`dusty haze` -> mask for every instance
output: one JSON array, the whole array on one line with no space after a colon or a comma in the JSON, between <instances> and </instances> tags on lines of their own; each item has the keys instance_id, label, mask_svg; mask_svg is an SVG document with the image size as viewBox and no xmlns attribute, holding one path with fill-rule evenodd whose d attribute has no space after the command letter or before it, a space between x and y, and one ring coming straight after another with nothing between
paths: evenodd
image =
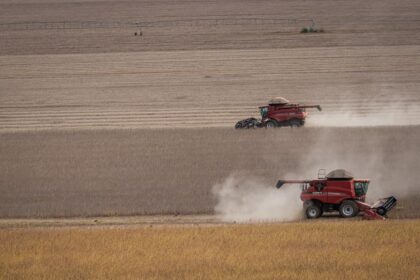
<instances>
[{"instance_id":1,"label":"dusty haze","mask_svg":"<svg viewBox=\"0 0 420 280\"><path fill-rule=\"evenodd\" d=\"M218 201L215 207L215 214L225 221L234 222L279 221L290 221L302 218L302 203L299 198L300 192L300 187L296 185L287 186L278 190L268 183L259 178L254 178L247 176L237 175L230 175L227 179L213 187L212 191Z\"/></svg>"},{"instance_id":2,"label":"dusty haze","mask_svg":"<svg viewBox=\"0 0 420 280\"><path fill-rule=\"evenodd\" d=\"M345 100L343 100L339 97L335 99L337 104L335 108L327 108L321 112L309 112L311 113L307 123L308 126L323 127L351 127L400 126L407 126L420 125L420 119L418 115L420 112L420 104L414 101L409 97L403 97L392 91L392 95L389 91L386 93L379 92L378 94L368 98L361 98L354 107L348 107ZM353 95L350 91L347 95Z\"/></svg>"}]
</instances>

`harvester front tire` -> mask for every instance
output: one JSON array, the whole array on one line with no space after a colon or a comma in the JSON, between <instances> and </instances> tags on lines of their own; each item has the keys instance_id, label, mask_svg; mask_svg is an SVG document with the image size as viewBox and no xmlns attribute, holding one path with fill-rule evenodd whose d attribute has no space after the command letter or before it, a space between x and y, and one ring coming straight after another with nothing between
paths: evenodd
<instances>
[{"instance_id":1,"label":"harvester front tire","mask_svg":"<svg viewBox=\"0 0 420 280\"><path fill-rule=\"evenodd\" d=\"M350 200L346 200L342 202L339 207L339 211L340 215L344 218L350 218L356 216L359 212L359 210L355 202Z\"/></svg>"},{"instance_id":2,"label":"harvester front tire","mask_svg":"<svg viewBox=\"0 0 420 280\"><path fill-rule=\"evenodd\" d=\"M316 204L312 204L307 207L305 212L308 219L315 219L321 216L322 214L321 208Z\"/></svg>"},{"instance_id":3,"label":"harvester front tire","mask_svg":"<svg viewBox=\"0 0 420 280\"><path fill-rule=\"evenodd\" d=\"M290 120L290 126L293 127L299 127L303 125L301 120L297 119L294 119Z\"/></svg>"},{"instance_id":4,"label":"harvester front tire","mask_svg":"<svg viewBox=\"0 0 420 280\"><path fill-rule=\"evenodd\" d=\"M267 128L273 128L277 127L277 123L275 123L275 122L270 120L270 121L267 122L266 125Z\"/></svg>"}]
</instances>

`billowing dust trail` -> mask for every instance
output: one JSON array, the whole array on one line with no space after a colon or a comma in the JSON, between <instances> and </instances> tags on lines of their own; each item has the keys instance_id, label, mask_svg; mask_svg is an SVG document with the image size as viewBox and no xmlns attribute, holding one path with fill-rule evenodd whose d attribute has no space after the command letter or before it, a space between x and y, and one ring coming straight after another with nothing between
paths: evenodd
<instances>
[{"instance_id":1,"label":"billowing dust trail","mask_svg":"<svg viewBox=\"0 0 420 280\"><path fill-rule=\"evenodd\" d=\"M337 104L337 106L333 108L328 108L320 113L316 112L310 115L307 122L307 126L322 127L363 127L386 126L395 126L420 125L420 107L419 103L410 103L408 100L404 101L397 100L393 101L391 99L386 102L380 102L377 100L365 100L363 104L360 104L360 107L350 109Z\"/></svg>"},{"instance_id":2,"label":"billowing dust trail","mask_svg":"<svg viewBox=\"0 0 420 280\"><path fill-rule=\"evenodd\" d=\"M215 207L215 212L223 221L234 222L276 221L289 221L296 220L302 217L302 203L299 198L300 188L295 185L287 186L278 190L257 178L241 177L238 175L230 175L227 179L213 187L212 191L218 201Z\"/></svg>"}]
</instances>

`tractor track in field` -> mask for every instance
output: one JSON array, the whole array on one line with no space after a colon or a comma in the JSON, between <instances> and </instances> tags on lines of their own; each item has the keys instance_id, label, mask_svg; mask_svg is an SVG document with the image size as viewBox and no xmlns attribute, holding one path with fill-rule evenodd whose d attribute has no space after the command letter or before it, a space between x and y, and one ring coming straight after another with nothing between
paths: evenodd
<instances>
[{"instance_id":1,"label":"tractor track in field","mask_svg":"<svg viewBox=\"0 0 420 280\"><path fill-rule=\"evenodd\" d=\"M283 221L279 220L261 221L256 220L245 222L230 222L224 221L219 217L215 215L173 215L129 216L99 217L85 217L63 218L48 218L30 219L26 218L20 219L0 219L0 229L37 228L83 228L114 227L118 228L123 227L200 227L225 226L232 225L259 224L298 223L339 222L359 221L363 220L362 216L346 219L342 218L336 214L331 214L315 220L302 219L294 221ZM419 220L415 218L389 218L392 220ZM376 221L380 223L382 221Z\"/></svg>"}]
</instances>

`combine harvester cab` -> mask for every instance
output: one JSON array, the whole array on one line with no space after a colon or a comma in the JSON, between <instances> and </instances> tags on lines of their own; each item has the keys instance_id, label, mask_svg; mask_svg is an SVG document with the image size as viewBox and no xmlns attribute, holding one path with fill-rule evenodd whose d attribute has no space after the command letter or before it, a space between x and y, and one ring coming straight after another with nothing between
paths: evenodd
<instances>
[{"instance_id":1,"label":"combine harvester cab","mask_svg":"<svg viewBox=\"0 0 420 280\"><path fill-rule=\"evenodd\" d=\"M342 217L347 218L353 217L357 215L361 212L366 219L385 219L386 215L397 203L397 199L392 196L385 198L379 200L372 205L367 204L365 200L370 180L363 179L355 179L351 173L342 169L338 169L329 173L325 176L318 175L318 179L310 180L278 180L276 187L280 188L285 184L301 184L302 190L300 198L304 203L304 208L307 218L312 219L320 217L326 212L331 212L338 211Z\"/></svg>"},{"instance_id":2,"label":"combine harvester cab","mask_svg":"<svg viewBox=\"0 0 420 280\"><path fill-rule=\"evenodd\" d=\"M239 129L242 128L251 128L264 127L268 128L281 127L300 127L305 124L305 120L308 115L306 111L307 108L317 108L320 112L322 109L320 105L306 105L294 104L290 103L287 99L280 97L271 100L268 105L259 107L261 117L261 121L255 118L250 118L242 120L236 123L235 128Z\"/></svg>"}]
</instances>

